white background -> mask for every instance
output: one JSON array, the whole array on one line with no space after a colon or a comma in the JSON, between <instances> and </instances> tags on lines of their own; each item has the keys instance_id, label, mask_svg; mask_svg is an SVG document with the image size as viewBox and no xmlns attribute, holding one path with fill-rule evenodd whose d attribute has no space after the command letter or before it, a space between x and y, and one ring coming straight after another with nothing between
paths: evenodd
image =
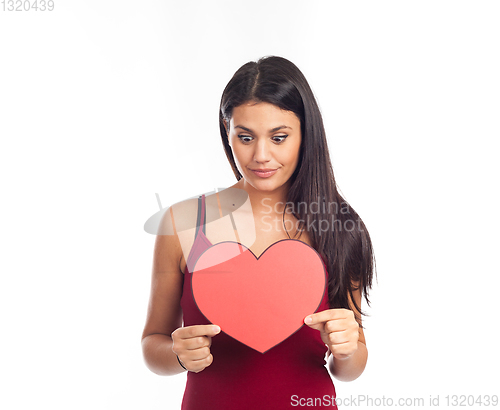
<instances>
[{"instance_id":1,"label":"white background","mask_svg":"<svg viewBox=\"0 0 500 410\"><path fill-rule=\"evenodd\" d=\"M278 55L290 59L304 72L322 109L337 181L343 194L365 221L374 243L378 270L369 317L365 321L369 360L363 376L351 383L336 382L338 398L362 395L375 399L422 398L439 395L441 408L446 404L445 395L498 395L498 256L499 209L497 156L500 125L500 4L495 1L177 1L55 1L54 12L0 12L0 116L2 195L1 210L1 369L3 380L0 407L8 409L174 409L180 406L186 376L162 377L149 372L143 361L140 343L148 303L154 237L143 230L144 222L159 209L154 193L159 193L163 206L236 182L221 146L218 128L218 106L224 86L240 65L265 55Z\"/></svg>"}]
</instances>

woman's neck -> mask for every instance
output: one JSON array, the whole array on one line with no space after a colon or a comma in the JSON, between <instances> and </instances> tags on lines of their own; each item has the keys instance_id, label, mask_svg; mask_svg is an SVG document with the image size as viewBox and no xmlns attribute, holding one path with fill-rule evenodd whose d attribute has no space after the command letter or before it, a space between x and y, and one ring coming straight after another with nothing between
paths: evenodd
<instances>
[{"instance_id":1,"label":"woman's neck","mask_svg":"<svg viewBox=\"0 0 500 410\"><path fill-rule=\"evenodd\" d=\"M255 189L255 188L242 178L234 187L245 190L249 197L254 214L282 214L287 200L288 183L272 191L263 191Z\"/></svg>"}]
</instances>

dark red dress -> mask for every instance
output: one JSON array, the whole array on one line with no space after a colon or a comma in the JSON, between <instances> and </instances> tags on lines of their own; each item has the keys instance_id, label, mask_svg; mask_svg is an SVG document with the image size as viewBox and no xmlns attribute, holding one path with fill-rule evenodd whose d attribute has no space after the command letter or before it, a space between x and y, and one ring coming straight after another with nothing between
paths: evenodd
<instances>
[{"instance_id":1,"label":"dark red dress","mask_svg":"<svg viewBox=\"0 0 500 410\"><path fill-rule=\"evenodd\" d=\"M311 398L317 407L336 409L334 398L336 394L332 380L325 366L326 345L322 342L319 332L305 325L287 339L263 354L243 344L222 332L212 338L211 352L213 356L213 363L199 373L187 372L187 382L182 404L184 410L221 410L232 409L241 410L288 409L307 406L307 400ZM205 195L199 199L197 230L193 247L187 260L181 302L183 313L184 326L203 324L210 324L197 307L193 298L191 286L192 269L200 254L212 245L205 235ZM329 309L326 290L318 311Z\"/></svg>"}]
</instances>

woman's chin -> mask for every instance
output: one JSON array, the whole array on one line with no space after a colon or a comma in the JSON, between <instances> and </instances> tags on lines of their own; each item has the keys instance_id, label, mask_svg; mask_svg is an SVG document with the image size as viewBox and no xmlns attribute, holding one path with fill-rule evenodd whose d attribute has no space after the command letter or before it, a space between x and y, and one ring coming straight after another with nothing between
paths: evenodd
<instances>
[{"instance_id":1,"label":"woman's chin","mask_svg":"<svg viewBox=\"0 0 500 410\"><path fill-rule=\"evenodd\" d=\"M257 180L257 182L255 179L246 181L256 190L262 192L270 193L275 191L283 186L283 184L276 181L266 180L267 181L261 180Z\"/></svg>"}]
</instances>

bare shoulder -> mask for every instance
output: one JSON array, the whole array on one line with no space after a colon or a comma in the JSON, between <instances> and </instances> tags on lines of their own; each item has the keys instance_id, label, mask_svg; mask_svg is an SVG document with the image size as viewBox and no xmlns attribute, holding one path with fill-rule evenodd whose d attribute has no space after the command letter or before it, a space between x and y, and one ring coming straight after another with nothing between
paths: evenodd
<instances>
[{"instance_id":1,"label":"bare shoulder","mask_svg":"<svg viewBox=\"0 0 500 410\"><path fill-rule=\"evenodd\" d=\"M168 213L171 215L165 219L170 219L170 225L177 238L179 246L179 256L178 265L181 272L185 271L187 260L195 239L197 219L198 219L199 206L198 195L173 204L169 208Z\"/></svg>"},{"instance_id":2,"label":"bare shoulder","mask_svg":"<svg viewBox=\"0 0 500 410\"><path fill-rule=\"evenodd\" d=\"M178 241L179 247L179 269L185 273L186 263L189 256L195 239L198 217L201 212L199 198L201 194L173 204L167 209L163 218L161 231L166 232L171 235L175 235ZM207 231L210 238L217 242L226 239L228 230L233 233L230 220L224 221L223 217L231 215L237 210L241 211L250 206L247 193L244 190L231 187L222 190L204 193L206 206L205 213L206 218L205 223L209 227Z\"/></svg>"},{"instance_id":3,"label":"bare shoulder","mask_svg":"<svg viewBox=\"0 0 500 410\"><path fill-rule=\"evenodd\" d=\"M143 333L143 339L147 336L155 333L169 335L177 328L182 326L182 314L180 303L182 297L183 275L186 259L194 240L198 209L198 198L194 197L175 203L164 209L158 222L153 261L151 292L147 318Z\"/></svg>"},{"instance_id":4,"label":"bare shoulder","mask_svg":"<svg viewBox=\"0 0 500 410\"><path fill-rule=\"evenodd\" d=\"M198 201L197 197L193 197L173 204L168 208L170 215L169 217L171 226L176 235L180 231L188 230L194 228L196 224L198 208Z\"/></svg>"}]
</instances>

